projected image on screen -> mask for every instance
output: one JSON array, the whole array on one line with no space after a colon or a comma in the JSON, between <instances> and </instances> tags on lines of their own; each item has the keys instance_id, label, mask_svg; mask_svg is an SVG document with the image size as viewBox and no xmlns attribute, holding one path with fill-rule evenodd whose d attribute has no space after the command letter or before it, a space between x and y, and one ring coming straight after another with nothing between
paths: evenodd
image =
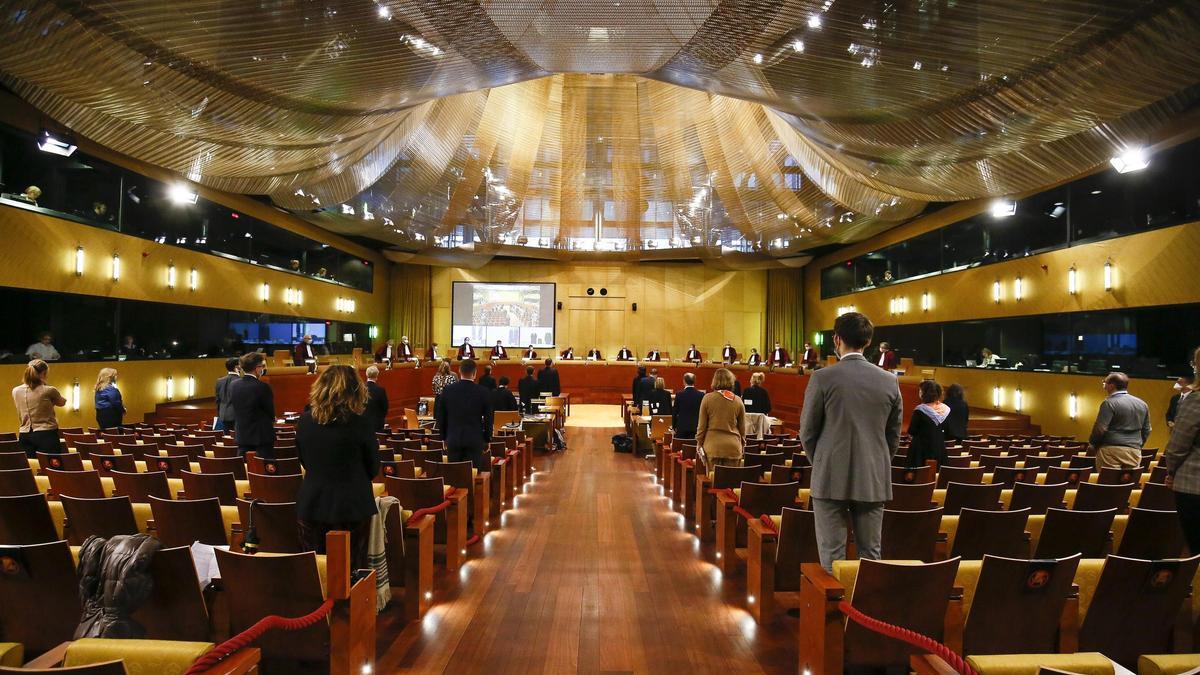
<instances>
[{"instance_id":1,"label":"projected image on screen","mask_svg":"<svg viewBox=\"0 0 1200 675\"><path fill-rule=\"evenodd\" d=\"M486 348L500 341L507 347L523 347L531 343L536 347L550 347L554 345L555 284L523 283L491 283L455 282L453 286L452 329L452 346L459 346L468 336L473 345Z\"/></svg>"}]
</instances>

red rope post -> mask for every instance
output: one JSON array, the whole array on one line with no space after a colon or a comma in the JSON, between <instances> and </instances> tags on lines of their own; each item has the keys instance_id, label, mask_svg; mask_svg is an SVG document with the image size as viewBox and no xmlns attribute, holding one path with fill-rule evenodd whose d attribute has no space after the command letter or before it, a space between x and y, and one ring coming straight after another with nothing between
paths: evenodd
<instances>
[{"instance_id":1,"label":"red rope post","mask_svg":"<svg viewBox=\"0 0 1200 675\"><path fill-rule=\"evenodd\" d=\"M229 655L249 645L270 630L296 631L309 627L326 618L334 606L334 601L331 597L310 614L294 618L281 617L277 615L266 616L247 629L214 647L194 662L184 675L196 675L206 672Z\"/></svg>"},{"instance_id":2,"label":"red rope post","mask_svg":"<svg viewBox=\"0 0 1200 675\"><path fill-rule=\"evenodd\" d=\"M962 657L943 644L929 637L911 630L870 617L851 605L849 601L841 600L838 606L839 610L851 620L869 630L901 641L935 655L946 661L954 670L963 675L978 675L975 671L968 665Z\"/></svg>"}]
</instances>

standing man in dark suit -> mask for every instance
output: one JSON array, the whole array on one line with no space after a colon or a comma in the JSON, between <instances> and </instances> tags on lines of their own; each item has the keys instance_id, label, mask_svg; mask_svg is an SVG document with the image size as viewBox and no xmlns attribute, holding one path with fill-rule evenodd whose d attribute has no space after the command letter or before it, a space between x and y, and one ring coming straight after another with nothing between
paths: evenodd
<instances>
[{"instance_id":1,"label":"standing man in dark suit","mask_svg":"<svg viewBox=\"0 0 1200 675\"><path fill-rule=\"evenodd\" d=\"M518 392L522 409L529 414L534 414L536 411L531 400L539 397L540 391L540 386L538 381L534 374L534 366L528 364L525 369L526 375L518 382Z\"/></svg>"},{"instance_id":2,"label":"standing man in dark suit","mask_svg":"<svg viewBox=\"0 0 1200 675\"><path fill-rule=\"evenodd\" d=\"M640 409L647 402L651 400L651 395L654 391L656 378L655 375L646 373L644 368L639 368L639 377L634 385L634 403Z\"/></svg>"},{"instance_id":3,"label":"standing man in dark suit","mask_svg":"<svg viewBox=\"0 0 1200 675\"><path fill-rule=\"evenodd\" d=\"M476 374L476 363L469 359L462 362L459 369L460 380L445 387L435 403L435 417L438 428L446 445L447 455L450 462L471 461L479 471L490 471L490 465L485 450L492 437L494 411L489 392L475 382Z\"/></svg>"},{"instance_id":4,"label":"standing man in dark suit","mask_svg":"<svg viewBox=\"0 0 1200 675\"><path fill-rule=\"evenodd\" d=\"M215 388L215 398L217 409L217 419L215 428L220 430L231 431L235 429L234 413L230 396L230 387L239 377L239 359L231 356L225 363L227 371L226 375L217 380Z\"/></svg>"},{"instance_id":5,"label":"standing man in dark suit","mask_svg":"<svg viewBox=\"0 0 1200 675\"><path fill-rule=\"evenodd\" d=\"M373 431L380 432L384 430L389 404L386 390L376 382L380 373L378 366L372 365L366 369L366 385L368 393L368 399L364 413L370 420L370 426Z\"/></svg>"},{"instance_id":6,"label":"standing man in dark suit","mask_svg":"<svg viewBox=\"0 0 1200 675\"><path fill-rule=\"evenodd\" d=\"M235 423L235 436L239 455L244 456L247 451L255 451L257 456L266 459L274 459L275 413L272 388L260 379L265 370L265 357L260 352L251 352L241 357L242 377L232 383L229 388Z\"/></svg>"},{"instance_id":7,"label":"standing man in dark suit","mask_svg":"<svg viewBox=\"0 0 1200 675\"><path fill-rule=\"evenodd\" d=\"M675 394L672 421L675 437L683 439L694 439L698 423L700 406L704 395L694 387L695 377L694 373L685 373L683 377L684 388Z\"/></svg>"},{"instance_id":8,"label":"standing man in dark suit","mask_svg":"<svg viewBox=\"0 0 1200 675\"><path fill-rule=\"evenodd\" d=\"M1169 401L1166 417L1168 428L1173 428L1174 426L1179 404L1188 396L1191 391L1191 386L1194 381L1194 376L1190 375L1180 376L1174 386L1176 392Z\"/></svg>"},{"instance_id":9,"label":"standing man in dark suit","mask_svg":"<svg viewBox=\"0 0 1200 675\"><path fill-rule=\"evenodd\" d=\"M873 323L857 311L838 316L834 325L834 345L840 362L813 372L806 390L801 416L799 437L812 463L811 493L820 564L830 572L834 561L846 559L847 519L853 519L856 542L860 558L880 560L884 503L892 498L891 462L898 449L902 418L902 398L894 375L876 367L863 356L863 351L872 341Z\"/></svg>"},{"instance_id":10,"label":"standing man in dark suit","mask_svg":"<svg viewBox=\"0 0 1200 675\"><path fill-rule=\"evenodd\" d=\"M518 411L518 405L515 397L508 387L510 381L507 376L500 376L497 387L490 392L494 411Z\"/></svg>"},{"instance_id":11,"label":"standing man in dark suit","mask_svg":"<svg viewBox=\"0 0 1200 675\"><path fill-rule=\"evenodd\" d=\"M477 383L490 391L496 388L496 379L492 376L493 368L491 364L485 364L483 372Z\"/></svg>"},{"instance_id":12,"label":"standing man in dark suit","mask_svg":"<svg viewBox=\"0 0 1200 675\"><path fill-rule=\"evenodd\" d=\"M538 381L541 392L550 392L555 396L559 396L561 392L560 378L557 370L553 368L553 360L548 357L545 361L545 367L538 373Z\"/></svg>"}]
</instances>

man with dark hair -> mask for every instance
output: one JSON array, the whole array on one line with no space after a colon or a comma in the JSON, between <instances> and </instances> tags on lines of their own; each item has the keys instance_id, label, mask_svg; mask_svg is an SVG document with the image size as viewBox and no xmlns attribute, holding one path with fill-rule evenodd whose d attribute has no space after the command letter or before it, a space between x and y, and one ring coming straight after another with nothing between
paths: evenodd
<instances>
[{"instance_id":1,"label":"man with dark hair","mask_svg":"<svg viewBox=\"0 0 1200 675\"><path fill-rule=\"evenodd\" d=\"M508 387L510 381L507 376L501 376L498 382L498 386L490 393L494 411L514 411L518 410L518 406L517 401L513 394Z\"/></svg>"},{"instance_id":2,"label":"man with dark hair","mask_svg":"<svg viewBox=\"0 0 1200 675\"><path fill-rule=\"evenodd\" d=\"M246 452L253 451L262 459L274 459L275 413L272 388L260 379L265 372L265 358L261 352L251 352L242 356L240 362L242 377L229 384L229 394L235 422L234 430L239 455L244 456Z\"/></svg>"},{"instance_id":3,"label":"man with dark hair","mask_svg":"<svg viewBox=\"0 0 1200 675\"><path fill-rule=\"evenodd\" d=\"M483 372L478 381L479 385L482 386L490 391L496 388L496 379L492 376L493 366L490 364L485 364Z\"/></svg>"},{"instance_id":4,"label":"man with dark hair","mask_svg":"<svg viewBox=\"0 0 1200 675\"><path fill-rule=\"evenodd\" d=\"M540 393L545 392L549 392L558 397L561 393L560 377L557 370L553 368L553 360L549 358L544 360L545 366L538 374L538 381L540 389Z\"/></svg>"},{"instance_id":5,"label":"man with dark hair","mask_svg":"<svg viewBox=\"0 0 1200 675\"><path fill-rule=\"evenodd\" d=\"M385 389L376 382L381 372L377 365L370 365L365 369L366 385L368 392L368 400L364 413L371 421L371 429L376 432L382 432L385 426L389 405L388 397Z\"/></svg>"},{"instance_id":6,"label":"man with dark hair","mask_svg":"<svg viewBox=\"0 0 1200 675\"><path fill-rule=\"evenodd\" d=\"M834 562L845 558L848 518L852 518L860 559L880 559L884 502L892 498L891 477L891 460L898 449L902 417L902 401L896 378L865 360L863 352L873 337L873 325L867 317L856 311L838 316L834 326L834 346L840 361L835 365L814 371L807 386L800 422L800 438L813 465L811 493L820 563L829 572Z\"/></svg>"},{"instance_id":7,"label":"man with dark hair","mask_svg":"<svg viewBox=\"0 0 1200 675\"><path fill-rule=\"evenodd\" d=\"M1179 377L1174 386L1175 393L1170 400L1166 414L1166 421L1169 428L1173 428L1177 414L1179 404L1190 394L1191 387L1195 380L1194 376L1189 373Z\"/></svg>"},{"instance_id":8,"label":"man with dark hair","mask_svg":"<svg viewBox=\"0 0 1200 675\"><path fill-rule=\"evenodd\" d=\"M1128 392L1129 377L1120 372L1112 372L1104 378L1102 385L1108 396L1101 403L1088 443L1095 449L1096 469L1107 468L1137 469L1141 462L1141 449L1151 433L1148 407L1146 403Z\"/></svg>"},{"instance_id":9,"label":"man with dark hair","mask_svg":"<svg viewBox=\"0 0 1200 675\"><path fill-rule=\"evenodd\" d=\"M518 392L522 408L526 413L531 414L537 413L531 400L539 398L540 390L540 386L537 379L534 375L534 366L527 365L525 371L526 375L518 382Z\"/></svg>"},{"instance_id":10,"label":"man with dark hair","mask_svg":"<svg viewBox=\"0 0 1200 675\"><path fill-rule=\"evenodd\" d=\"M227 374L216 381L215 392L215 399L217 411L217 417L214 428L220 430L231 431L235 429L234 413L230 396L230 388L233 382L239 378L239 357L229 357L225 363Z\"/></svg>"},{"instance_id":11,"label":"man with dark hair","mask_svg":"<svg viewBox=\"0 0 1200 675\"><path fill-rule=\"evenodd\" d=\"M639 377L634 386L634 403L639 409L645 404L649 402L655 386L657 371L652 369L648 375L645 368L639 368Z\"/></svg>"},{"instance_id":12,"label":"man with dark hair","mask_svg":"<svg viewBox=\"0 0 1200 675\"><path fill-rule=\"evenodd\" d=\"M695 375L689 372L683 375L684 388L676 393L673 406L672 426L676 438L691 439L695 437L699 416L700 405L704 395L694 387Z\"/></svg>"},{"instance_id":13,"label":"man with dark hair","mask_svg":"<svg viewBox=\"0 0 1200 675\"><path fill-rule=\"evenodd\" d=\"M461 362L459 368L459 380L445 387L435 403L435 416L437 427L446 443L447 457L450 462L471 461L475 467L481 471L491 470L484 451L491 439L493 426L493 408L489 392L475 381L477 370L475 361L468 359Z\"/></svg>"}]
</instances>

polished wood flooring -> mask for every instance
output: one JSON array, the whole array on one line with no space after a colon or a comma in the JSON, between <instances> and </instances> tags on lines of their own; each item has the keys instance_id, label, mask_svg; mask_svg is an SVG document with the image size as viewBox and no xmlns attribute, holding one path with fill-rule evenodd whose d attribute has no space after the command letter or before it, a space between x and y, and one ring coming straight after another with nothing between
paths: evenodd
<instances>
[{"instance_id":1,"label":"polished wood flooring","mask_svg":"<svg viewBox=\"0 0 1200 675\"><path fill-rule=\"evenodd\" d=\"M783 614L768 626L758 626L744 609L744 572L725 579L712 563L712 550L684 531L683 518L670 511L644 460L612 451L610 437L620 429L569 428L569 448L563 455L538 457L535 476L513 509L504 514L503 528L486 536L457 578L439 577L436 604L422 621L405 626L396 622L391 611L380 616L377 671L432 673L791 673L797 672L797 620Z\"/></svg>"}]
</instances>

